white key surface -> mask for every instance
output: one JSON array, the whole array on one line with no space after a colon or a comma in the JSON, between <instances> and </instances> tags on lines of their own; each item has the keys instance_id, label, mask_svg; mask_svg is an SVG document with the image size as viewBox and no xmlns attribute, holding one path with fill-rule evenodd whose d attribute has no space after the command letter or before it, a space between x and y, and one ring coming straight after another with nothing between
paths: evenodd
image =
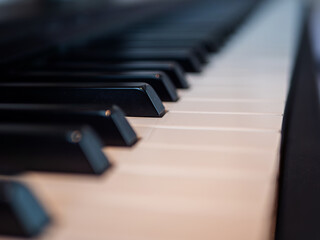
<instances>
[{"instance_id":1,"label":"white key surface","mask_svg":"<svg viewBox=\"0 0 320 240\"><path fill-rule=\"evenodd\" d=\"M206 129L214 129L247 130L274 131L278 131L281 127L282 120L282 116L276 115L251 115L239 114L197 113L197 114L190 112L168 112L164 117L160 119L156 118L144 118L132 117L128 118L129 122L134 126L138 126L169 127L176 127Z\"/></svg>"}]
</instances>

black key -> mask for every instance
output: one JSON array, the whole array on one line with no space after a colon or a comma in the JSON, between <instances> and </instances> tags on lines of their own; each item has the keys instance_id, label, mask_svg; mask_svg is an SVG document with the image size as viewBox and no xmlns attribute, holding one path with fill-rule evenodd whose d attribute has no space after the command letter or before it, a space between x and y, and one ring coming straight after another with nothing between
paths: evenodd
<instances>
[{"instance_id":1,"label":"black key","mask_svg":"<svg viewBox=\"0 0 320 240\"><path fill-rule=\"evenodd\" d=\"M129 40L118 38L120 39L99 39L91 42L87 47L92 48L110 47L125 48L154 48L165 49L163 48L172 49L188 49L188 48L192 49L195 53L200 58L206 59L209 53L205 45L201 43L201 41L188 40L180 41L182 40L177 41L171 40L151 40L153 41L147 40Z\"/></svg>"},{"instance_id":2,"label":"black key","mask_svg":"<svg viewBox=\"0 0 320 240\"><path fill-rule=\"evenodd\" d=\"M115 51L83 50L79 49L78 51L70 51L68 54L56 57L58 59L64 61L64 60L81 61L103 62L110 61L174 61L178 63L186 72L201 72L201 62L195 54L190 51L186 50L177 49L163 50L139 50Z\"/></svg>"},{"instance_id":3,"label":"black key","mask_svg":"<svg viewBox=\"0 0 320 240\"><path fill-rule=\"evenodd\" d=\"M199 44L203 46L204 46L207 51L212 52L216 51L216 50L220 43L220 36L215 37L214 34L212 37L208 36L203 36L195 34L186 32L181 32L177 31L177 33L162 33L156 34L158 33L142 34L126 34L119 36L119 39L127 41L143 41L141 40L148 41L166 41L181 42L185 41L194 44Z\"/></svg>"},{"instance_id":4,"label":"black key","mask_svg":"<svg viewBox=\"0 0 320 240\"><path fill-rule=\"evenodd\" d=\"M52 125L10 124L0 124L0 142L1 146L0 153L0 171L6 173L28 171L28 170L39 171L65 172L72 173L95 174L101 174L110 167L110 163L101 150L102 145L99 139L93 130L89 127L75 127Z\"/></svg>"},{"instance_id":5,"label":"black key","mask_svg":"<svg viewBox=\"0 0 320 240\"><path fill-rule=\"evenodd\" d=\"M95 110L87 108L83 108L72 105L71 106L51 105L19 104L0 104L0 124L11 123L44 124L72 124L81 125L86 124L91 126L98 134L101 138L104 145L123 146L132 146L137 140L137 136L136 134L124 116L123 112L118 107L114 106L108 109L102 110Z\"/></svg>"},{"instance_id":6,"label":"black key","mask_svg":"<svg viewBox=\"0 0 320 240\"><path fill-rule=\"evenodd\" d=\"M147 71L141 72L124 72L120 73L104 72L86 72L82 71L78 72L71 71L67 72L56 72L37 71L33 72L27 72L17 73L13 75L5 81L12 82L32 82L55 83L106 83L137 82L141 82L150 84L159 96L161 100L173 102L178 100L178 96L175 87L166 74L162 72L151 72Z\"/></svg>"},{"instance_id":7,"label":"black key","mask_svg":"<svg viewBox=\"0 0 320 240\"><path fill-rule=\"evenodd\" d=\"M58 104L74 104L88 106L94 106L103 110L113 105L117 105L129 116L154 117L162 117L165 113L165 109L161 101L156 93L150 85L143 83L92 83L80 84L76 83L64 84L29 84L25 83L19 84L2 84L0 86L0 103L25 103Z\"/></svg>"},{"instance_id":8,"label":"black key","mask_svg":"<svg viewBox=\"0 0 320 240\"><path fill-rule=\"evenodd\" d=\"M215 42L221 34L219 29L214 29L210 28L205 30L200 29L200 30L194 28L185 30L186 29L180 29L179 30L180 26L175 27L177 28L169 29L165 29L158 31L146 31L127 33L127 32L123 35L125 39L126 38L134 40L157 40L161 41L161 40L184 39L197 40L206 42L211 43L215 43Z\"/></svg>"},{"instance_id":9,"label":"black key","mask_svg":"<svg viewBox=\"0 0 320 240\"><path fill-rule=\"evenodd\" d=\"M200 62L200 63L204 64L208 62L207 56L207 52L205 48L201 48L197 46L182 47L176 46L167 46L163 44L158 44L157 46L155 41L152 45L150 41L149 47L148 44L144 45L136 45L132 44L122 45L112 45L106 44L98 46L99 45L93 45L82 47L75 48L75 50L78 49L84 50L105 51L129 51L133 50L134 51L161 51L163 52L170 51L174 50L189 51L197 57Z\"/></svg>"},{"instance_id":10,"label":"black key","mask_svg":"<svg viewBox=\"0 0 320 240\"><path fill-rule=\"evenodd\" d=\"M176 88L184 88L184 89L189 87L188 83L185 77L185 74L183 70L179 65L174 62L126 62L112 63L108 62L104 63L84 62L77 62L68 61L64 62L53 62L46 64L40 64L29 66L24 70L41 71L78 71L76 72L83 71L87 72L91 71L111 72L137 71L160 71L166 73Z\"/></svg>"},{"instance_id":11,"label":"black key","mask_svg":"<svg viewBox=\"0 0 320 240\"><path fill-rule=\"evenodd\" d=\"M32 237L41 233L50 221L49 217L41 205L33 195L31 191L24 185L20 183L13 181L4 180L0 180L0 235L4 235L24 237Z\"/></svg>"}]
</instances>

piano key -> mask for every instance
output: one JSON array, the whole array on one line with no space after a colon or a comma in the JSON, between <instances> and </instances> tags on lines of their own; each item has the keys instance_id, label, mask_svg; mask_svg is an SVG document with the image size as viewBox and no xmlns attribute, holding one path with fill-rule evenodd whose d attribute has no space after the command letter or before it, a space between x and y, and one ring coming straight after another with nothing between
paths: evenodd
<instances>
[{"instance_id":1,"label":"piano key","mask_svg":"<svg viewBox=\"0 0 320 240\"><path fill-rule=\"evenodd\" d=\"M235 84L232 89L231 87L217 84L215 85L194 86L191 91L187 90L179 93L179 95L184 97L183 100L187 100L208 99L206 100L215 99L224 99L228 100L232 99L245 100L261 100L282 101L286 101L287 92L285 87L278 84L272 86L271 84L266 85L248 86L240 86L242 85L236 86Z\"/></svg>"},{"instance_id":2,"label":"piano key","mask_svg":"<svg viewBox=\"0 0 320 240\"><path fill-rule=\"evenodd\" d=\"M199 29L199 30L194 28L189 30L190 29L181 29L180 26L177 26L172 29L164 29L156 31L157 30L147 31L140 31L134 30L130 32L126 31L120 38L122 37L128 39L138 40L139 39L150 40L154 40L156 39L160 41L162 40L179 39L184 39L188 40L189 39L193 40L193 39L211 43L216 43L215 41L220 38L222 30L218 29Z\"/></svg>"},{"instance_id":3,"label":"piano key","mask_svg":"<svg viewBox=\"0 0 320 240\"><path fill-rule=\"evenodd\" d=\"M144 40L138 41L120 41L116 40L115 39L116 43L110 44L110 46L108 42L108 47L111 46L117 47L119 49L160 49L164 50L169 49L183 49L187 50L188 49L192 52L200 59L201 63L206 63L208 60L208 54L209 54L205 46L200 44L194 44L186 42L163 41L146 41L148 40L142 41ZM100 49L100 47L99 43L98 45L93 44L93 46L89 44L89 47L96 48ZM101 46L102 48L102 43Z\"/></svg>"},{"instance_id":4,"label":"piano key","mask_svg":"<svg viewBox=\"0 0 320 240\"><path fill-rule=\"evenodd\" d=\"M129 33L129 37L130 39L130 34L135 36L132 38L141 38L134 35L149 34L147 40L153 40L157 33L158 34L165 33L165 35L168 35L168 38L172 38L178 35L183 35L186 40L203 39L217 43L219 45L233 32L234 28L233 23L225 23L227 22L216 20L218 21L213 21L185 22L178 22L167 24L160 26L155 26L147 28L134 28L130 31L127 31L123 34L124 38L128 35L125 34ZM165 40L164 38L159 40Z\"/></svg>"},{"instance_id":5,"label":"piano key","mask_svg":"<svg viewBox=\"0 0 320 240\"><path fill-rule=\"evenodd\" d=\"M29 189L24 185L18 182L6 180L0 180L0 235L4 235L24 237L32 237L37 235L43 231L48 224L50 220L48 215Z\"/></svg>"},{"instance_id":6,"label":"piano key","mask_svg":"<svg viewBox=\"0 0 320 240\"><path fill-rule=\"evenodd\" d=\"M194 114L196 113L176 112L169 112L160 120L155 118L145 118L129 117L127 118L131 125L135 127L137 126L148 127L165 127L170 128L174 127L177 128L181 127L185 128L202 129L223 129L228 130L232 129L241 131L249 130L272 131L276 131L281 128L282 116L278 115L262 115L228 114L202 113Z\"/></svg>"},{"instance_id":7,"label":"piano key","mask_svg":"<svg viewBox=\"0 0 320 240\"><path fill-rule=\"evenodd\" d=\"M95 71L89 71L87 72L82 69L82 70L78 72L74 71L60 71L56 72L52 71L30 71L12 74L6 79L3 80L11 83L12 82L25 82L34 83L38 82L45 83L102 83L100 84L109 83L119 83L138 82L147 83L151 85L158 95L163 101L178 101L178 96L175 87L165 73L158 71L155 72L149 71L125 72L115 73Z\"/></svg>"},{"instance_id":8,"label":"piano key","mask_svg":"<svg viewBox=\"0 0 320 240\"><path fill-rule=\"evenodd\" d=\"M139 127L141 126L135 128L139 136L142 136L141 143L152 146L163 146L164 148L167 146L182 146L185 148L218 149L224 148L225 149L244 150L269 151L275 151L278 149L280 138L280 134L278 130L270 131L249 130L245 131L203 128L205 129L189 128L184 128L182 125L180 128L170 127Z\"/></svg>"},{"instance_id":9,"label":"piano key","mask_svg":"<svg viewBox=\"0 0 320 240\"><path fill-rule=\"evenodd\" d=\"M285 79L286 75L282 73L276 74L277 76L275 78L275 74L265 73L259 73L258 69L254 74L247 73L250 71L239 73L235 71L235 75L233 75L226 73L222 75L218 74L214 74L208 68L207 73L200 77L196 75L191 75L188 80L192 86L193 84L195 88L210 87L233 87L237 88L241 87L245 88L246 87L251 88L256 87L261 88L266 87L266 89L271 89L271 88L287 91L288 83ZM229 71L226 68L225 71ZM219 70L219 68L216 69Z\"/></svg>"},{"instance_id":10,"label":"piano key","mask_svg":"<svg viewBox=\"0 0 320 240\"><path fill-rule=\"evenodd\" d=\"M147 40L141 39L135 40L116 38L110 39L97 39L90 42L86 46L90 48L91 46L94 50L95 47L99 48L100 47L106 46L110 47L114 46L118 48L124 47L125 48L139 48L143 49L143 48L166 49L191 49L197 54L199 58L206 59L208 56L209 52L206 47L206 45L201 42L192 40L185 39L184 41L176 40Z\"/></svg>"},{"instance_id":11,"label":"piano key","mask_svg":"<svg viewBox=\"0 0 320 240\"><path fill-rule=\"evenodd\" d=\"M250 100L221 100L217 99L207 100L206 99L202 100L185 100L187 99L174 104L169 103L165 103L166 108L171 112L178 112L201 113L215 113L236 114L259 115L282 115L285 105L284 101L264 101L256 100L258 101Z\"/></svg>"},{"instance_id":12,"label":"piano key","mask_svg":"<svg viewBox=\"0 0 320 240\"><path fill-rule=\"evenodd\" d=\"M115 72L138 71L160 71L165 73L170 79L176 88L180 88L185 89L189 88L189 85L183 70L179 65L174 62L153 62L133 62L111 63L108 62L104 63L80 62L63 62L49 63L45 65L41 65L30 66L31 70L42 70L67 71L94 71Z\"/></svg>"},{"instance_id":13,"label":"piano key","mask_svg":"<svg viewBox=\"0 0 320 240\"><path fill-rule=\"evenodd\" d=\"M46 84L42 83L37 85L36 83L30 84L26 83L6 84L2 83L0 89L0 103L24 103L47 104L73 104L85 106L95 106L95 108L105 109L113 105L117 105L129 116L154 117L162 117L165 113L165 109L161 101L156 93L150 85L142 83L114 83L80 84L76 83L64 84Z\"/></svg>"},{"instance_id":14,"label":"piano key","mask_svg":"<svg viewBox=\"0 0 320 240\"><path fill-rule=\"evenodd\" d=\"M64 55L60 56L53 57L54 60L59 60L66 61L64 60L81 61L91 61L95 62L118 61L172 61L176 62L187 72L201 72L201 62L195 54L190 51L183 50L179 49L172 49L164 51L160 49L158 50L150 50L150 51L141 49L143 50L138 50L116 51L112 52L108 51L80 50L76 51L72 51Z\"/></svg>"},{"instance_id":15,"label":"piano key","mask_svg":"<svg viewBox=\"0 0 320 240\"><path fill-rule=\"evenodd\" d=\"M277 156L278 153L253 151L226 151L223 149L201 149L191 148L187 149L182 146L165 147L161 146L151 146L141 143L138 148L132 149L125 149L117 147L109 147L103 149L104 153L114 160L116 165L121 167L122 166L129 167L133 166L153 168L155 170L160 168L162 169L169 168L184 170L191 175L193 171L195 172L204 170L211 171L216 174L227 175L229 171L231 171L230 176L232 179L234 173L240 176L243 171L247 177L257 174L265 174L269 173L270 177L274 172L274 167ZM180 156L182 149L185 152L183 160ZM273 158L273 162L269 160Z\"/></svg>"},{"instance_id":16,"label":"piano key","mask_svg":"<svg viewBox=\"0 0 320 240\"><path fill-rule=\"evenodd\" d=\"M117 63L107 62L103 63L87 62L78 62L67 61L63 62L51 62L46 64L42 63L35 64L31 66L26 66L24 70L35 70L40 71L44 70L49 71L85 71L87 72L92 71L115 72L138 71L160 71L165 73L170 79L177 89L178 88L187 89L189 86L183 70L179 65L174 62L154 62L150 61L146 62L127 62Z\"/></svg>"},{"instance_id":17,"label":"piano key","mask_svg":"<svg viewBox=\"0 0 320 240\"><path fill-rule=\"evenodd\" d=\"M193 32L191 31L200 32L210 32L219 29L225 29L226 27L220 25L224 25L231 20L229 19L223 19L219 18L206 21L204 20L189 21L189 19L180 19L176 16L171 15L172 18L166 17L166 19L162 18L161 21L151 21L133 25L127 32L147 32L176 31L180 31ZM213 16L211 8L210 16Z\"/></svg>"},{"instance_id":18,"label":"piano key","mask_svg":"<svg viewBox=\"0 0 320 240\"><path fill-rule=\"evenodd\" d=\"M215 23L210 22L211 27L205 24L203 27L202 23L195 24L192 26L186 25L184 21L184 25L178 23L178 24L173 23L169 26L158 27L150 28L142 28L138 29L136 28L132 28L127 31L122 35L125 37L132 37L130 36L137 37L146 37L146 41L150 38L153 39L158 36L162 34L163 37L167 37L169 38L177 36L183 36L187 39L194 38L208 39L217 37L221 35L221 32L224 32L222 28L218 26L219 22L213 22ZM215 24L217 26L211 26Z\"/></svg>"},{"instance_id":19,"label":"piano key","mask_svg":"<svg viewBox=\"0 0 320 240\"><path fill-rule=\"evenodd\" d=\"M74 50L80 49L82 50L105 51L113 51L111 52L119 51L123 52L124 51L136 51L136 52L140 51L147 52L145 51L151 52L155 51L156 52L160 51L163 52L175 50L183 51L187 51L191 52L194 56L196 56L200 63L204 64L208 62L207 55L207 51L194 46L186 47L168 47L162 44L163 45L155 46L149 46L149 47L146 45L142 47L141 46L127 45L107 45L106 43L106 46L101 46L93 45L75 48Z\"/></svg>"},{"instance_id":20,"label":"piano key","mask_svg":"<svg viewBox=\"0 0 320 240\"><path fill-rule=\"evenodd\" d=\"M253 202L255 198L262 200L264 196L258 195L265 191L263 184L266 176L260 172L255 174L251 169L251 174L247 178L243 177L241 173L237 176L228 177L227 173L220 172L213 168L208 170L207 174L201 177L201 171L196 174L191 171L177 171L176 167L172 172L164 172L163 168L159 167L159 171L155 168L150 168L150 175L147 171L143 172L142 166L135 167L134 165L120 165L118 170L114 170L116 174L108 179L110 181L103 181L100 186L94 183L97 178L85 178L75 175L70 176L66 175L58 175L62 178L54 179L54 175L47 175L35 173L29 174L28 183L35 182L39 184L39 189L46 185L51 185L53 191L57 197L52 200L58 203L64 199L58 199L62 192L66 191L69 185L75 187L74 191L76 195L71 198L83 196L75 204L84 205L89 208L85 208L90 212L89 203L94 204L90 207L96 206L94 203L101 205L105 200L105 206L109 208L113 205L118 207L125 206L135 206L136 210L151 210L155 212L171 211L171 208L160 210L166 206L178 207L180 213L188 213L187 204L181 208L175 205L170 205L170 200L178 201L182 198L186 198L190 200L190 206L197 208L197 204L195 200L201 199L208 205L210 204L210 199L202 199L206 195L211 186L214 190L210 191L211 198L217 193L216 200L220 202L225 199L224 194L230 194L230 201L226 205L231 205L233 209L222 209L219 211L231 213L234 210L242 214L250 209L249 205L244 205L246 201ZM234 197L239 197L235 200L242 204L236 205L232 205ZM39 182L41 177L46 184L42 186ZM216 206L213 206L211 201L212 212L217 211ZM90 198L95 191L98 196L94 198ZM164 205L159 201L156 200L157 197L164 201ZM181 169L188 170L191 168L182 166ZM65 197L69 198L71 193L65 193ZM105 180L109 176L105 175L100 177ZM149 209L154 202L156 205L153 209ZM199 214L206 213L204 207ZM148 198L150 200L148 205L144 208ZM238 189L246 183L247 187ZM153 187L157 187L158 191L154 192ZM249 213L254 214L254 210L251 209ZM206 167L199 168L204 172ZM221 187L224 181L226 188ZM111 220L110 216L106 216L106 219ZM101 189L105 189L109 194L107 194ZM240 205L246 208L247 209L241 209ZM81 221L73 220L79 223L84 221ZM173 184L168 184L171 180ZM255 206L256 211L259 206ZM197 216L197 211L193 213ZM256 181L251 180L254 177ZM65 211L66 214L71 211ZM183 184L184 180L186 184ZM47 194L53 194L52 192Z\"/></svg>"},{"instance_id":21,"label":"piano key","mask_svg":"<svg viewBox=\"0 0 320 240\"><path fill-rule=\"evenodd\" d=\"M109 235L125 238L128 233L123 233L123 224L130 226L130 236L147 236L147 238L156 238L160 235L167 239L174 239L178 236L184 239L194 239L198 233L210 240L212 236L219 236L223 238L232 239L237 235L233 232L230 234L218 229L226 225L231 227L234 222L229 218L243 223L236 232L247 238L252 234L252 226L259 227L252 224L261 219L261 205L255 202L266 201L266 191L267 187L264 183L264 176L257 174L261 177L251 182L249 178L234 177L230 178L221 171L217 174L194 175L194 171L189 171L190 175L173 171L172 174L154 171L141 173L143 171L129 172L129 168L121 168L110 177L106 179L100 185L89 179L74 178L32 175L28 177L28 182L36 185L40 192L45 194L46 186L50 186L51 191L46 194L58 211L62 213L60 218L65 220L66 228L59 228L59 231L54 231L50 236L55 239L71 237L75 238L84 237L71 229L78 229L84 225L91 224L90 230L84 233L87 238L93 235L105 236L106 228L106 220ZM62 211L65 199L74 199L80 199L69 205L69 211ZM212 226L203 226L206 221L214 220L218 225L216 231L212 231ZM83 220L77 209L81 209L81 213L94 221L89 223ZM73 191L77 195L72 195L68 189L73 186ZM128 212L136 217L128 219ZM93 193L97 194L95 198L89 198ZM210 201L213 197L215 200L214 204ZM192 226L190 230L184 226ZM243 216L246 216L246 221L243 221ZM105 224L95 224L100 221ZM98 221L96 216L101 216ZM167 219L168 214L172 217ZM244 227L247 229L242 233ZM214 171L214 167L209 170ZM197 227L194 230L195 223Z\"/></svg>"},{"instance_id":22,"label":"piano key","mask_svg":"<svg viewBox=\"0 0 320 240\"><path fill-rule=\"evenodd\" d=\"M61 172L91 174L101 174L111 166L108 159L101 151L102 144L96 134L88 127L71 127L60 125L15 124L0 124L0 141L1 145L0 154L0 171L5 173L27 171L40 171Z\"/></svg>"},{"instance_id":23,"label":"piano key","mask_svg":"<svg viewBox=\"0 0 320 240\"><path fill-rule=\"evenodd\" d=\"M217 50L221 43L219 36L215 35L208 37L207 34L203 34L203 37L201 33L199 36L196 32L194 33L191 31L190 33L186 32L179 32L179 30L176 31L171 33L160 32L162 33L149 33L151 34L146 33L138 34L140 33L128 34L126 33L118 38L128 41L139 41L143 40L154 41L187 41L191 42L195 44L201 44L206 50L210 52L214 52Z\"/></svg>"},{"instance_id":24,"label":"piano key","mask_svg":"<svg viewBox=\"0 0 320 240\"><path fill-rule=\"evenodd\" d=\"M7 123L34 124L61 124L90 125L99 135L104 145L123 146L132 146L137 140L137 136L136 134L124 116L123 112L116 106L103 110L95 110L91 108L79 107L74 105L68 106L55 105L17 104L0 104L0 123L3 124Z\"/></svg>"}]
</instances>

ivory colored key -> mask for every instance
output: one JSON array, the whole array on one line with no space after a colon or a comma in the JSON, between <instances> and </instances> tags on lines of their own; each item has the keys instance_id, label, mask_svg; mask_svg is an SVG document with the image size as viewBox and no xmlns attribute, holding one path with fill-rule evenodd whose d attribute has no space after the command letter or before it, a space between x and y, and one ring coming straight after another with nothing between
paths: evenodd
<instances>
[{"instance_id":1,"label":"ivory colored key","mask_svg":"<svg viewBox=\"0 0 320 240\"><path fill-rule=\"evenodd\" d=\"M218 149L202 149L188 148L173 146L163 146L159 145L151 146L147 144L140 143L138 147L125 149L117 147L108 147L104 148L104 152L113 160L116 166L136 169L136 167L144 167L146 172L153 170L167 171L168 173L175 174L175 172L184 173L190 176L206 175L208 177L213 174L216 176L226 176L233 177L237 176L245 178L254 178L258 175L264 174L266 175L269 173L271 177L274 173L275 167L277 164L277 153L273 152L243 151L229 149L227 152L224 148ZM184 154L182 159L181 156L182 150Z\"/></svg>"},{"instance_id":2,"label":"ivory colored key","mask_svg":"<svg viewBox=\"0 0 320 240\"><path fill-rule=\"evenodd\" d=\"M280 133L276 131L275 132L255 131L231 131L203 129L199 130L190 128L177 128L173 127L171 128L151 128L149 134L144 136L142 140L145 144L155 145L160 144L165 146L168 145L184 146L185 148L200 147L206 149L222 147L232 149L255 149L263 151L277 151L280 141ZM139 129L137 129L138 135L139 133Z\"/></svg>"},{"instance_id":3,"label":"ivory colored key","mask_svg":"<svg viewBox=\"0 0 320 240\"><path fill-rule=\"evenodd\" d=\"M68 177L49 175L29 175L27 179L29 184L37 185L38 192L44 194L52 201L49 201L56 210L61 221L47 233L54 239L81 238L78 231L71 231L71 229L85 228L82 239L86 239L92 236L103 238L107 230L109 236L115 238L130 238L134 236L143 239L155 239L164 238L173 240L177 238L192 239L198 234L204 238L221 237L225 239L232 239L237 233L244 237L258 234L260 232L258 226L260 221L268 218L267 212L258 210L264 208L264 200L269 190L269 185L264 183L264 178L255 179L254 181L241 178L228 178L200 176L192 178L178 174L169 176L150 172L145 175L140 172L135 172L128 173L120 168L102 180L73 177ZM218 230L222 228L231 228L236 221L237 225L233 232ZM50 191L44 191L49 187ZM76 202L71 199L78 199ZM229 218L233 219L232 224ZM87 218L82 218L83 214ZM60 230L56 231L60 225ZM73 191L69 191L71 187Z\"/></svg>"},{"instance_id":4,"label":"ivory colored key","mask_svg":"<svg viewBox=\"0 0 320 240\"><path fill-rule=\"evenodd\" d=\"M286 92L289 86L289 81L288 83L289 76L284 76L280 79L273 79L275 74L268 76L258 76L250 74L251 75L245 75L236 72L233 76L217 75L207 74L202 77L195 75L189 76L188 80L189 80L190 84L200 88L201 87L213 87L218 86L234 88L241 87L246 87L250 88L255 87L259 87L260 89L264 87L267 89L271 88L280 89ZM208 80L204 80L207 76Z\"/></svg>"},{"instance_id":5,"label":"ivory colored key","mask_svg":"<svg viewBox=\"0 0 320 240\"><path fill-rule=\"evenodd\" d=\"M195 87L189 91L182 91L180 95L184 96L184 99L192 100L193 99L226 99L249 100L263 100L268 101L266 100L277 101L286 101L286 88L274 85L276 86L235 86L231 88L228 86L210 86Z\"/></svg>"},{"instance_id":6,"label":"ivory colored key","mask_svg":"<svg viewBox=\"0 0 320 240\"><path fill-rule=\"evenodd\" d=\"M171 127L196 128L201 129L231 129L248 130L253 129L271 131L276 131L281 128L282 116L274 115L262 115L228 114L220 113L222 114L210 113L196 113L188 112L190 113L180 112L169 112L160 120L155 118L146 118L128 117L129 122L134 126L166 127L170 128Z\"/></svg>"},{"instance_id":7,"label":"ivory colored key","mask_svg":"<svg viewBox=\"0 0 320 240\"><path fill-rule=\"evenodd\" d=\"M282 115L284 108L284 101L261 101L231 100L205 100L186 100L180 101L175 104L167 103L164 104L169 111L176 112L192 112L196 113L200 112L205 113L218 113L247 114L251 114L258 115L256 114L273 115Z\"/></svg>"}]
</instances>

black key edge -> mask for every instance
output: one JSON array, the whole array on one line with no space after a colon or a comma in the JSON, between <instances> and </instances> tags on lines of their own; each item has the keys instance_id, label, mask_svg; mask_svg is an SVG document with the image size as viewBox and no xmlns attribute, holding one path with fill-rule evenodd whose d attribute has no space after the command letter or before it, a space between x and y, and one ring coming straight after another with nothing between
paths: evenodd
<instances>
[{"instance_id":1,"label":"black key edge","mask_svg":"<svg viewBox=\"0 0 320 240\"><path fill-rule=\"evenodd\" d=\"M0 185L2 189L3 201L0 201L0 205L7 209L6 213L9 214L5 220L4 218L0 225L0 234L7 235L27 237L33 237L40 234L49 223L50 222L50 218L42 206L33 195L29 189L21 183L13 181L1 180ZM2 217L5 217L5 213Z\"/></svg>"},{"instance_id":2,"label":"black key edge","mask_svg":"<svg viewBox=\"0 0 320 240\"><path fill-rule=\"evenodd\" d=\"M143 88L145 92L149 98L151 102L152 103L156 114L155 115L151 115L147 116L146 114L146 117L161 117L165 115L165 108L157 94L154 90L149 84L145 84L143 87Z\"/></svg>"},{"instance_id":3,"label":"black key edge","mask_svg":"<svg viewBox=\"0 0 320 240\"><path fill-rule=\"evenodd\" d=\"M116 126L120 136L121 136L125 146L131 146L137 142L138 140L138 138L134 130L129 123L125 117L124 113L123 112L119 107L115 106L113 106L112 109L111 118L113 119L114 123Z\"/></svg>"},{"instance_id":4,"label":"black key edge","mask_svg":"<svg viewBox=\"0 0 320 240\"><path fill-rule=\"evenodd\" d=\"M92 173L97 174L101 174L111 166L110 162L101 149L102 148L102 144L100 140L94 131L92 131L90 127L86 126L82 128L82 135L80 140L78 143L87 159L91 168L92 168ZM77 136L74 137L74 134L78 134L78 132L72 132L70 136L71 137L71 141L77 142Z\"/></svg>"}]
</instances>

